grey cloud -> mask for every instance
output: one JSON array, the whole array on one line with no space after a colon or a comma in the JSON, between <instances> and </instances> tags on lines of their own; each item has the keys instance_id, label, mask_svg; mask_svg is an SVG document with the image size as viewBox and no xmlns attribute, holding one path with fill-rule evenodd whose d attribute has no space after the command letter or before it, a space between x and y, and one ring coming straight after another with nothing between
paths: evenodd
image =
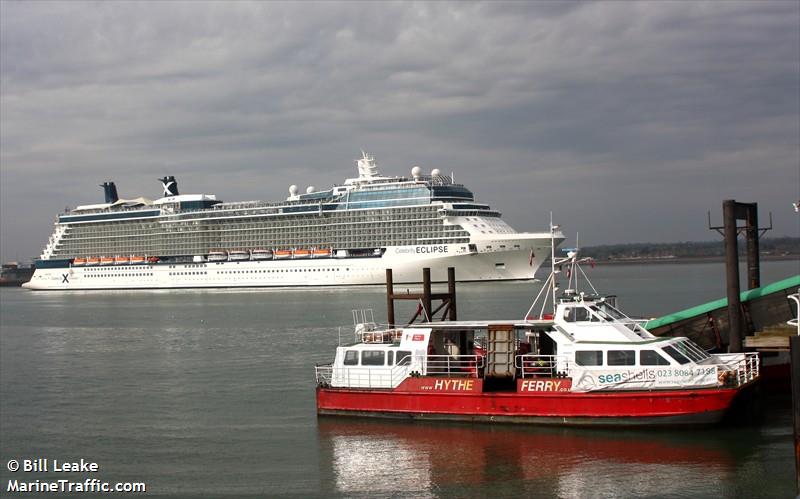
<instances>
[{"instance_id":1,"label":"grey cloud","mask_svg":"<svg viewBox=\"0 0 800 499\"><path fill-rule=\"evenodd\" d=\"M352 159L363 146L376 154L385 173L405 174L413 163L451 171L520 230L541 230L551 209L569 231L579 231L593 244L638 240L702 239L712 237L705 230L705 212L730 196L763 203L761 212L776 211L776 235L800 233L788 203L800 197L800 6L794 2L489 2L485 3L243 2L0 2L0 209L2 258L38 253L56 210L101 199L98 182L113 177L125 194L157 196L156 175L177 174L183 191L215 192L227 200L283 197L288 183L324 186L353 175Z\"/></svg>"}]
</instances>

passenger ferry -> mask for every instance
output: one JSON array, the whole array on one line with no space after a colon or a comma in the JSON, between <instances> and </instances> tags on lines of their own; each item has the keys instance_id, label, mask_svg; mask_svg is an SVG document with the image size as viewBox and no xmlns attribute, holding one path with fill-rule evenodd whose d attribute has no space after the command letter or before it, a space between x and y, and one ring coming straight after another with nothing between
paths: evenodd
<instances>
[{"instance_id":1,"label":"passenger ferry","mask_svg":"<svg viewBox=\"0 0 800 499\"><path fill-rule=\"evenodd\" d=\"M759 379L759 361L757 353L708 354L687 338L660 338L653 335L614 306L613 300L595 293L589 294L575 292L580 266L576 250L565 258L555 259L550 277L524 319L432 322L401 327L378 328L372 321L356 325L357 343L338 347L332 363L316 366L317 414L562 425L653 425L658 426L717 423L725 415L739 395ZM556 266L567 266L570 284L560 297L556 295ZM544 313L549 296L553 303L551 313Z\"/></svg>"},{"instance_id":2,"label":"passenger ferry","mask_svg":"<svg viewBox=\"0 0 800 499\"><path fill-rule=\"evenodd\" d=\"M431 267L434 281L446 281L446 268L455 266L462 281L531 279L548 254L549 233L519 233L502 220L499 212L475 200L472 192L435 168L425 175L419 166L412 168L410 177L384 176L379 173L375 159L362 151L362 157L356 161L359 175L322 192L309 186L303 194L293 185L285 202L223 202L211 194L179 194L175 177L162 177L163 197L153 201L145 198L120 199L114 182L104 182L105 203L80 206L58 216L53 234L36 263L36 272L26 288L42 290L361 285L383 283L386 268L393 268L397 283L418 281L420 267Z\"/></svg>"}]
</instances>

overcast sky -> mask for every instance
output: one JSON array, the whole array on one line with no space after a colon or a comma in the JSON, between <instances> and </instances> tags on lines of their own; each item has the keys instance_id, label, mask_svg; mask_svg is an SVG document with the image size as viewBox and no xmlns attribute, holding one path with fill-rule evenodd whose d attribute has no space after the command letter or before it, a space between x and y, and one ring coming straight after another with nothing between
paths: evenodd
<instances>
[{"instance_id":1,"label":"overcast sky","mask_svg":"<svg viewBox=\"0 0 800 499\"><path fill-rule=\"evenodd\" d=\"M717 239L707 228L707 210L719 225L723 199L759 203L762 226L773 211L775 236L800 236L800 219L790 206L800 198L800 5L799 1L530 3L224 2L8 2L0 2L0 258L4 261L37 256L51 233L54 217L67 206L103 202L102 180L115 180L121 197L160 197L159 176L176 175L182 193L209 193L227 201L284 199L289 185L328 187L356 174L354 161L362 147L377 157L382 174L407 175L413 165L450 172L519 231L546 230L550 210L571 239L579 231L582 245Z\"/></svg>"}]
</instances>

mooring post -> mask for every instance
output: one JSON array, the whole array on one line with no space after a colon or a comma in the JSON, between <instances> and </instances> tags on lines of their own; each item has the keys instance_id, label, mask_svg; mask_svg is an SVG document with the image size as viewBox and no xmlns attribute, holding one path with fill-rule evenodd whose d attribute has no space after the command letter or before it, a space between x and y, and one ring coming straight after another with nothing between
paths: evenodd
<instances>
[{"instance_id":1,"label":"mooring post","mask_svg":"<svg viewBox=\"0 0 800 499\"><path fill-rule=\"evenodd\" d=\"M449 320L453 321L457 321L456 296L455 271L455 267L448 267L448 283L449 305Z\"/></svg>"},{"instance_id":2,"label":"mooring post","mask_svg":"<svg viewBox=\"0 0 800 499\"><path fill-rule=\"evenodd\" d=\"M387 312L388 324L390 328L394 327L395 321L394 307L393 286L393 282L392 269L386 268L386 278L387 300Z\"/></svg>"},{"instance_id":3,"label":"mooring post","mask_svg":"<svg viewBox=\"0 0 800 499\"><path fill-rule=\"evenodd\" d=\"M431 285L431 268L423 268L423 304L425 317L427 321L431 321L432 308Z\"/></svg>"},{"instance_id":4,"label":"mooring post","mask_svg":"<svg viewBox=\"0 0 800 499\"><path fill-rule=\"evenodd\" d=\"M727 294L729 325L728 352L733 353L742 352L742 316L740 298L740 292L738 258L736 204L735 200L724 200L723 205L723 217L726 265Z\"/></svg>"},{"instance_id":5,"label":"mooring post","mask_svg":"<svg viewBox=\"0 0 800 499\"><path fill-rule=\"evenodd\" d=\"M745 216L746 222L746 228L745 232L746 236L747 252L748 289L754 289L760 287L760 263L759 246L758 223L758 214L757 203L751 203L746 205L746 212Z\"/></svg>"},{"instance_id":6,"label":"mooring post","mask_svg":"<svg viewBox=\"0 0 800 499\"><path fill-rule=\"evenodd\" d=\"M800 336L796 336L790 337L791 379L792 401L794 447L795 455L796 489L800 497Z\"/></svg>"}]
</instances>

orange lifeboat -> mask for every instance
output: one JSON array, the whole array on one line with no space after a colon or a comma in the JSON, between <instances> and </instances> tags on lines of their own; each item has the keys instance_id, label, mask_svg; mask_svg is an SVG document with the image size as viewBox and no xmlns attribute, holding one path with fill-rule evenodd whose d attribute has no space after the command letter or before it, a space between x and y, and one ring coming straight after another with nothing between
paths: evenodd
<instances>
[{"instance_id":1,"label":"orange lifeboat","mask_svg":"<svg viewBox=\"0 0 800 499\"><path fill-rule=\"evenodd\" d=\"M130 263L133 264L141 264L145 263L145 257L143 256L139 256L135 255L131 257L130 258Z\"/></svg>"},{"instance_id":2,"label":"orange lifeboat","mask_svg":"<svg viewBox=\"0 0 800 499\"><path fill-rule=\"evenodd\" d=\"M100 257L100 265L109 265L114 263L114 258L110 257L107 257L103 256L105 257Z\"/></svg>"},{"instance_id":3,"label":"orange lifeboat","mask_svg":"<svg viewBox=\"0 0 800 499\"><path fill-rule=\"evenodd\" d=\"M273 253L273 258L276 259L286 259L291 258L292 254L292 250L275 250Z\"/></svg>"},{"instance_id":4,"label":"orange lifeboat","mask_svg":"<svg viewBox=\"0 0 800 499\"><path fill-rule=\"evenodd\" d=\"M126 256L116 256L114 259L114 264L117 265L123 264L127 264L130 262L130 258Z\"/></svg>"},{"instance_id":5,"label":"orange lifeboat","mask_svg":"<svg viewBox=\"0 0 800 499\"><path fill-rule=\"evenodd\" d=\"M321 248L313 248L311 254L313 258L326 258L331 256L331 250L326 248L325 249Z\"/></svg>"},{"instance_id":6,"label":"orange lifeboat","mask_svg":"<svg viewBox=\"0 0 800 499\"><path fill-rule=\"evenodd\" d=\"M82 266L86 264L86 258L82 258L78 257L73 259L73 265L76 266Z\"/></svg>"},{"instance_id":7,"label":"orange lifeboat","mask_svg":"<svg viewBox=\"0 0 800 499\"><path fill-rule=\"evenodd\" d=\"M295 249L293 253L293 257L296 259L310 258L311 256L311 250L307 249Z\"/></svg>"},{"instance_id":8,"label":"orange lifeboat","mask_svg":"<svg viewBox=\"0 0 800 499\"><path fill-rule=\"evenodd\" d=\"M86 260L86 265L97 265L100 263L100 259L97 257L88 257Z\"/></svg>"}]
</instances>

